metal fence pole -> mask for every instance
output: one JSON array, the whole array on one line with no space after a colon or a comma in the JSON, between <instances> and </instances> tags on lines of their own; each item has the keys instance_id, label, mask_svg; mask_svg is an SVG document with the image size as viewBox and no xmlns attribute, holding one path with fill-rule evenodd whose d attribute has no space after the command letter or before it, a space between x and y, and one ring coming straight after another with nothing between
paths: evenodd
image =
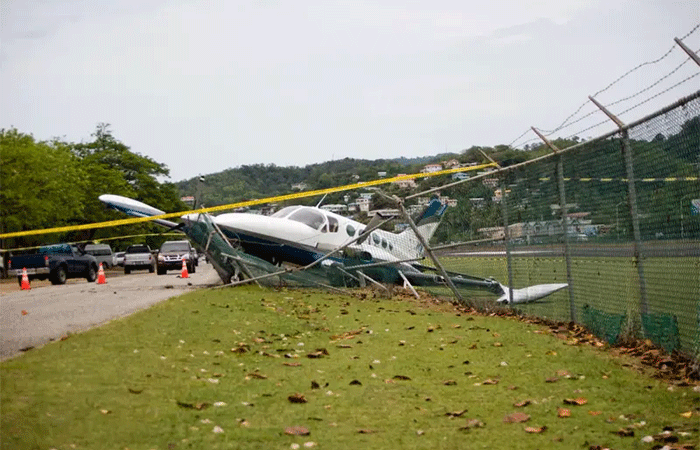
<instances>
[{"instance_id":1,"label":"metal fence pole","mask_svg":"<svg viewBox=\"0 0 700 450\"><path fill-rule=\"evenodd\" d=\"M561 216L563 228L563 235L565 251L565 258L570 306L570 321L577 322L575 299L573 288L573 277L571 267L571 251L569 238L567 218L568 218L568 210L566 202L563 163L563 158L560 153L560 149L552 143L534 127L532 129L557 156L556 172L559 194L559 199L561 207Z\"/></svg>"},{"instance_id":2,"label":"metal fence pole","mask_svg":"<svg viewBox=\"0 0 700 450\"><path fill-rule=\"evenodd\" d=\"M620 120L592 97L588 98L611 119L621 130L621 148L625 162L627 178L628 178L628 205L632 220L632 224L634 241L634 256L638 271L640 292L640 311L642 315L648 314L648 303L643 263L644 255L641 236L637 204L637 197L635 184L632 149L629 144L629 137L628 130Z\"/></svg>"},{"instance_id":3,"label":"metal fence pole","mask_svg":"<svg viewBox=\"0 0 700 450\"><path fill-rule=\"evenodd\" d=\"M453 292L460 303L464 303L464 300L442 265L432 251L424 237L423 237L403 205L403 200L396 199L400 211L412 230L413 230L422 245L423 245L424 249L438 269L443 277L446 283ZM470 301L467 306L474 307L473 302Z\"/></svg>"},{"instance_id":4,"label":"metal fence pole","mask_svg":"<svg viewBox=\"0 0 700 450\"><path fill-rule=\"evenodd\" d=\"M508 282L509 298L513 299L513 281L512 260L509 229L508 210L505 177L504 175L501 182L501 200L504 230L504 235L506 254L508 277ZM512 309L513 304L509 301L509 305Z\"/></svg>"}]
</instances>

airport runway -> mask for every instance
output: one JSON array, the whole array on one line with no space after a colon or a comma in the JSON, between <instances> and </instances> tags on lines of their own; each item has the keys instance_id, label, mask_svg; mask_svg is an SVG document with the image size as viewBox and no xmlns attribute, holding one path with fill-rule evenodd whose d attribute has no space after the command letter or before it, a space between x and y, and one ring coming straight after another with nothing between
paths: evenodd
<instances>
[{"instance_id":1,"label":"airport runway","mask_svg":"<svg viewBox=\"0 0 700 450\"><path fill-rule=\"evenodd\" d=\"M663 243L655 242L642 244L642 252L645 257L700 257L700 242L675 242ZM607 245L601 244L571 244L571 257L634 257L634 249L632 244ZM554 257L564 256L564 245L556 246L532 246L528 247L514 246L511 250L511 256L531 257L535 256ZM451 251L441 251L440 256L471 257L491 257L496 256L501 257L506 255L505 246L497 249L461 251L457 250Z\"/></svg>"},{"instance_id":2,"label":"airport runway","mask_svg":"<svg viewBox=\"0 0 700 450\"><path fill-rule=\"evenodd\" d=\"M15 287L4 286L0 295L0 360L4 360L22 353L22 349L37 347L72 333L83 331L120 317L126 316L159 302L195 289L222 283L212 266L201 262L195 273L186 279L180 278L178 271L170 271L165 275L160 276L143 271L135 272L129 275L114 271L107 271L107 283L101 285L83 280L68 280L68 284L56 286L37 282L33 283L30 291L20 291L16 280L4 280L13 283Z\"/></svg>"}]
</instances>

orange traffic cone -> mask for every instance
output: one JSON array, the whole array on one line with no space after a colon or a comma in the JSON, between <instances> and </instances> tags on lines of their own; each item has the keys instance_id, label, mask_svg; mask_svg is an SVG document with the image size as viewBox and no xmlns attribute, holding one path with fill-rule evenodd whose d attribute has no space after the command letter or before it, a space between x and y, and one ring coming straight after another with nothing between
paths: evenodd
<instances>
[{"instance_id":1,"label":"orange traffic cone","mask_svg":"<svg viewBox=\"0 0 700 450\"><path fill-rule=\"evenodd\" d=\"M187 268L185 259L183 257L182 261L182 265L181 278L189 278L189 276Z\"/></svg>"},{"instance_id":2,"label":"orange traffic cone","mask_svg":"<svg viewBox=\"0 0 700 450\"><path fill-rule=\"evenodd\" d=\"M23 268L21 282L21 290L29 290L31 289L30 285L26 268Z\"/></svg>"},{"instance_id":3,"label":"orange traffic cone","mask_svg":"<svg viewBox=\"0 0 700 450\"><path fill-rule=\"evenodd\" d=\"M106 282L106 278L105 273L101 262L99 265L97 281L97 284L105 284Z\"/></svg>"}]
</instances>

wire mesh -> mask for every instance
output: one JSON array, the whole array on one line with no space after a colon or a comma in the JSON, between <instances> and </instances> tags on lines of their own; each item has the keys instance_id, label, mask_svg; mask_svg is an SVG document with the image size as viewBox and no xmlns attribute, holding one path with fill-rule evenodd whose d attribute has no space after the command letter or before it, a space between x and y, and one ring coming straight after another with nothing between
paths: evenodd
<instances>
[{"instance_id":1,"label":"wire mesh","mask_svg":"<svg viewBox=\"0 0 700 450\"><path fill-rule=\"evenodd\" d=\"M448 227L471 239L492 238L492 245L467 246L441 254L445 266L479 276L493 276L504 282L510 278L515 288L541 283L569 282L569 290L550 295L545 302L517 305L523 313L558 320L577 320L611 343L630 338L647 338L669 351L678 350L698 358L700 329L700 100L696 94L681 104L624 131L581 143L571 150L534 163L501 170L497 179L479 181L462 188L465 204L457 216L448 215ZM563 193L559 188L558 158L561 158ZM478 204L467 199L483 197ZM565 262L568 247L569 269Z\"/></svg>"}]
</instances>

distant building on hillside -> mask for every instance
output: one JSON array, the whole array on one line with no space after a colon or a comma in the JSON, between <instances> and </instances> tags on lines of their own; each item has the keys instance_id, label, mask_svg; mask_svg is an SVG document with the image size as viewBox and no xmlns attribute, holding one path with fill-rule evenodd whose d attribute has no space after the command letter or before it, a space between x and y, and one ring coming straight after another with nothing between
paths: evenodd
<instances>
[{"instance_id":1,"label":"distant building on hillside","mask_svg":"<svg viewBox=\"0 0 700 450\"><path fill-rule=\"evenodd\" d=\"M451 159L449 160L444 162L443 165L445 168L454 169L452 168L457 168L461 166L459 161L456 159Z\"/></svg>"},{"instance_id":2,"label":"distant building on hillside","mask_svg":"<svg viewBox=\"0 0 700 450\"><path fill-rule=\"evenodd\" d=\"M440 164L428 164L420 171L423 173L433 173L441 171L444 167Z\"/></svg>"},{"instance_id":3,"label":"distant building on hillside","mask_svg":"<svg viewBox=\"0 0 700 450\"><path fill-rule=\"evenodd\" d=\"M396 185L400 188L414 188L417 186L414 179L404 179L406 180L401 180L395 181L392 183ZM407 174L399 174L398 177L404 176Z\"/></svg>"},{"instance_id":4,"label":"distant building on hillside","mask_svg":"<svg viewBox=\"0 0 700 450\"><path fill-rule=\"evenodd\" d=\"M328 205L323 205L322 204L321 209L335 213L339 214L343 214L348 212L348 205L342 204L326 204Z\"/></svg>"},{"instance_id":5,"label":"distant building on hillside","mask_svg":"<svg viewBox=\"0 0 700 450\"><path fill-rule=\"evenodd\" d=\"M496 178L485 178L481 180L483 185L494 189L498 186L499 180Z\"/></svg>"},{"instance_id":6,"label":"distant building on hillside","mask_svg":"<svg viewBox=\"0 0 700 450\"><path fill-rule=\"evenodd\" d=\"M371 195L370 198L362 197L358 198L356 202L360 212L365 212L365 213L369 212L371 200Z\"/></svg>"},{"instance_id":7,"label":"distant building on hillside","mask_svg":"<svg viewBox=\"0 0 700 450\"><path fill-rule=\"evenodd\" d=\"M303 191L307 189L307 184L303 182L299 182L301 183L292 184L291 189L297 191Z\"/></svg>"}]
</instances>

